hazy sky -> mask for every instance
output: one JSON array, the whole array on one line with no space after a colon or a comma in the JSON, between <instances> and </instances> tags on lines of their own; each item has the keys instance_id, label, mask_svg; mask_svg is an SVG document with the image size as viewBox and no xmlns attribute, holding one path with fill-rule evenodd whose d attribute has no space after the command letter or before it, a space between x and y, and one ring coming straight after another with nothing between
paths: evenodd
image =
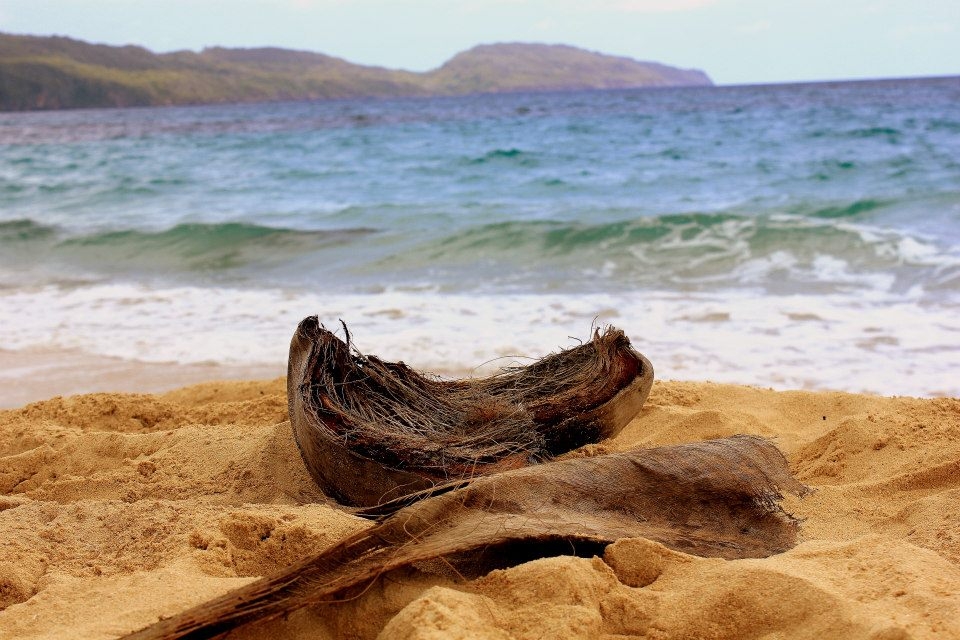
<instances>
[{"instance_id":1,"label":"hazy sky","mask_svg":"<svg viewBox=\"0 0 960 640\"><path fill-rule=\"evenodd\" d=\"M437 67L454 53L479 43L518 41L565 43L609 53L706 70L717 83L737 83L898 76L960 74L960 0L462 0L17 0L0 0L0 32L58 34L112 44L138 43L156 51L222 46L276 46L319 51L360 63L419 70Z\"/></svg>"}]
</instances>

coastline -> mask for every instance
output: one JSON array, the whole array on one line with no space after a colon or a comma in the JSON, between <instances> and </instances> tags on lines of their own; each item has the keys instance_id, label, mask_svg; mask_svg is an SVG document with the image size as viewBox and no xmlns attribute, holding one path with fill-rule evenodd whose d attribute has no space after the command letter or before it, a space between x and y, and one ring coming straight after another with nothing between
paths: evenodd
<instances>
[{"instance_id":1,"label":"coastline","mask_svg":"<svg viewBox=\"0 0 960 640\"><path fill-rule=\"evenodd\" d=\"M657 382L644 410L617 438L589 448L594 453L752 433L775 439L798 478L815 490L809 497L785 500L785 508L802 521L800 545L788 552L765 559L729 561L688 556L640 539L624 540L607 549L606 560L562 557L537 560L466 583L419 571L387 576L354 601L302 611L287 619L255 625L239 634L242 638L413 637L583 637L635 636L731 638L767 634L796 639L826 634L868 639L960 637L954 614L960 604L960 542L954 520L960 498L960 398L889 398L836 392L772 391L715 382ZM0 566L0 636L15 638L114 638L289 564L369 525L330 504L311 481L300 460L287 423L284 381L214 381L153 395L110 393L55 398L0 413L0 537L11 542ZM649 574L653 581L641 588L635 578Z\"/></svg>"},{"instance_id":2,"label":"coastline","mask_svg":"<svg viewBox=\"0 0 960 640\"><path fill-rule=\"evenodd\" d=\"M86 353L79 350L61 349L28 349L13 351L0 348L0 410L13 408L60 395L65 396L85 393L108 392L118 393L127 392L154 393L166 391L187 385L216 380L268 379L285 375L285 363L273 367L265 365L226 365L218 363L151 363Z\"/></svg>"}]
</instances>

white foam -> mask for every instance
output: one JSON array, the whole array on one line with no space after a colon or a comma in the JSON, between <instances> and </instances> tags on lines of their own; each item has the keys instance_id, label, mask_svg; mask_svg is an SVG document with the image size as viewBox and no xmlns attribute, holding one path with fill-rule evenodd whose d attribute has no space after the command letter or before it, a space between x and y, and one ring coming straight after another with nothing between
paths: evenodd
<instances>
[{"instance_id":1,"label":"white foam","mask_svg":"<svg viewBox=\"0 0 960 640\"><path fill-rule=\"evenodd\" d=\"M770 281L772 273L779 271L788 272L797 269L798 259L791 253L784 250L777 250L768 255L747 260L739 264L732 272L738 282L753 284L763 284Z\"/></svg>"},{"instance_id":2,"label":"white foam","mask_svg":"<svg viewBox=\"0 0 960 640\"><path fill-rule=\"evenodd\" d=\"M900 230L885 229L859 224L838 224L837 229L854 233L866 244L871 246L875 255L885 261L891 261L901 265L945 267L953 267L960 266L960 246L939 246L935 239L921 235L906 235Z\"/></svg>"},{"instance_id":3,"label":"white foam","mask_svg":"<svg viewBox=\"0 0 960 640\"><path fill-rule=\"evenodd\" d=\"M659 377L743 383L780 388L818 388L889 394L960 396L960 301L923 306L912 297L828 295L758 295L749 291L731 291L720 294L638 291L615 294L540 294L454 295L431 292L387 292L379 294L323 295L277 290L208 289L195 287L155 288L139 285L107 284L72 288L47 287L0 294L0 348L11 350L34 348L66 348L139 361L273 366L285 362L290 336L302 317L315 314L332 329L345 319L361 350L424 369L459 374L491 359L512 356L536 357L575 344L574 338L587 338L593 321L621 326L655 365Z\"/></svg>"}]
</instances>

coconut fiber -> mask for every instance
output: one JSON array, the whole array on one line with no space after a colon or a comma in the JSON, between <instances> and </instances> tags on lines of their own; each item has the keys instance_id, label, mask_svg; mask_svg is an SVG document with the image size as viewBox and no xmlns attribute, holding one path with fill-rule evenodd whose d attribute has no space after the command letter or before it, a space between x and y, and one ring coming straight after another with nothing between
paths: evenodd
<instances>
[{"instance_id":1,"label":"coconut fiber","mask_svg":"<svg viewBox=\"0 0 960 640\"><path fill-rule=\"evenodd\" d=\"M784 493L803 494L806 489L791 474L784 456L769 441L751 435L587 457L550 458L561 449L556 442L580 443L577 430L605 435L606 425L623 420L616 404L635 404L635 396L617 396L641 379L640 396L650 390L643 376L648 363L632 349L622 331L608 330L578 348L547 357L523 371L515 370L480 381L443 382L415 374L403 365L360 356L308 318L294 337L288 382L292 420L302 397L340 418L334 421L350 455L346 465L362 463L393 487L394 500L372 500L357 514L376 519L377 524L302 562L128 636L132 638L209 638L254 621L279 616L309 605L340 600L359 594L383 573L406 567L439 567L464 579L535 558L563 554L594 555L619 538L644 537L690 554L731 559L764 557L790 549L795 543L797 524L778 504ZM452 464L466 464L467 455L483 452L482 465L517 457L515 468L488 470L483 474L456 473L446 484L422 479L421 469L439 473L447 457L416 457L415 491L404 491L384 469L405 471L405 452L385 463L375 459L379 420L408 421L413 435L394 429L398 452L407 439L429 443L435 433L451 435L450 446L457 447L456 434L469 434L469 424L489 432L450 454ZM481 403L484 396L503 404L495 412L461 410L461 422L452 428L417 424L415 413L434 401L435 416L456 411L456 402ZM343 408L359 408L370 389L397 402L376 415L369 408L347 413ZM554 379L537 388L536 379L550 372L578 376L574 382ZM600 412L583 388L605 391L606 399ZM311 382L316 371L333 371L334 380ZM618 379L584 381L583 370ZM418 398L417 410L405 410L399 399ZM578 407L596 416L578 421ZM424 389L436 394L423 400ZM510 445L498 448L498 437ZM336 396L337 405L323 399ZM298 340L309 340L303 350Z\"/></svg>"}]
</instances>

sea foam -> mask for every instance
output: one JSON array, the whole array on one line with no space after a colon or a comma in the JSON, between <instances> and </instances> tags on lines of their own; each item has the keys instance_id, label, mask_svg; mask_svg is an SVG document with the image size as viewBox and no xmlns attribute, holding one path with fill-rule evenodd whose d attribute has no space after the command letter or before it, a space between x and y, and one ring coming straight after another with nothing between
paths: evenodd
<instances>
[{"instance_id":1,"label":"sea foam","mask_svg":"<svg viewBox=\"0 0 960 640\"><path fill-rule=\"evenodd\" d=\"M293 329L304 316L317 315L331 329L346 321L358 349L391 360L402 360L415 367L450 375L478 375L535 358L588 338L593 327L611 323L624 329L637 347L653 361L659 377L749 384L777 388L830 389L896 395L960 395L960 380L954 375L960 352L960 305L922 305L908 296L853 299L846 295L758 295L748 290L709 294L652 290L578 295L534 294L475 295L393 291L380 294L320 294L274 290L213 289L196 287L151 288L143 285L109 284L75 288L50 287L0 294L0 329L7 349L73 349L145 362L214 363L233 365L282 365Z\"/></svg>"}]
</instances>

